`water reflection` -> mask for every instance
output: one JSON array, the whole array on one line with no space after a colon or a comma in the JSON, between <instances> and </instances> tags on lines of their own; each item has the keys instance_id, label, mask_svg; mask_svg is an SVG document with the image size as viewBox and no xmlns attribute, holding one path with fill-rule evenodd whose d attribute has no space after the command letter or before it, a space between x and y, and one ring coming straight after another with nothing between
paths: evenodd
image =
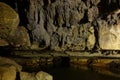
<instances>
[{"instance_id":1,"label":"water reflection","mask_svg":"<svg viewBox=\"0 0 120 80\"><path fill-rule=\"evenodd\" d=\"M49 70L48 72L53 75L54 79L55 80L120 80L120 75L118 74L119 75L115 74L117 75L114 74L114 75L110 72L108 71L110 70L100 69L95 68L97 69L94 68L93 70L89 69L86 67L77 68L69 67L70 68L66 67L62 67L64 68L54 68Z\"/></svg>"}]
</instances>

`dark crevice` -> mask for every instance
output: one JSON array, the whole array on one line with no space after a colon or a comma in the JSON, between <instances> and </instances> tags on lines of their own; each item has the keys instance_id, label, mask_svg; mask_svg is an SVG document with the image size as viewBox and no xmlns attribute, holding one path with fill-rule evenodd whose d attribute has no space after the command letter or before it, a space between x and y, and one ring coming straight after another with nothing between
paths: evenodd
<instances>
[{"instance_id":1,"label":"dark crevice","mask_svg":"<svg viewBox=\"0 0 120 80\"><path fill-rule=\"evenodd\" d=\"M47 1L49 0L43 0L44 2L44 6L47 6L49 2Z\"/></svg>"},{"instance_id":2,"label":"dark crevice","mask_svg":"<svg viewBox=\"0 0 120 80\"><path fill-rule=\"evenodd\" d=\"M18 6L18 11L20 19L20 25L25 26L27 26L28 22L27 15L27 11L26 13L28 6L29 8L29 4L28 0L22 1L17 0L19 1L17 2Z\"/></svg>"},{"instance_id":3,"label":"dark crevice","mask_svg":"<svg viewBox=\"0 0 120 80\"><path fill-rule=\"evenodd\" d=\"M46 43L45 40L41 40L39 44L39 47L45 47Z\"/></svg>"},{"instance_id":4,"label":"dark crevice","mask_svg":"<svg viewBox=\"0 0 120 80\"><path fill-rule=\"evenodd\" d=\"M87 11L85 11L84 16L80 21L80 24L83 24L88 22Z\"/></svg>"},{"instance_id":5,"label":"dark crevice","mask_svg":"<svg viewBox=\"0 0 120 80\"><path fill-rule=\"evenodd\" d=\"M16 4L18 0L9 0L11 1L5 0L0 0L0 2L4 2L9 5L14 9L16 8L16 5L14 4Z\"/></svg>"},{"instance_id":6,"label":"dark crevice","mask_svg":"<svg viewBox=\"0 0 120 80\"><path fill-rule=\"evenodd\" d=\"M37 24L39 24L40 20L40 11L38 11L38 19Z\"/></svg>"},{"instance_id":7,"label":"dark crevice","mask_svg":"<svg viewBox=\"0 0 120 80\"><path fill-rule=\"evenodd\" d=\"M16 75L16 79L14 80L21 80L20 77L20 72L17 72Z\"/></svg>"},{"instance_id":8,"label":"dark crevice","mask_svg":"<svg viewBox=\"0 0 120 80\"><path fill-rule=\"evenodd\" d=\"M51 3L53 3L57 0L51 0Z\"/></svg>"},{"instance_id":9,"label":"dark crevice","mask_svg":"<svg viewBox=\"0 0 120 80\"><path fill-rule=\"evenodd\" d=\"M1 46L0 47L0 56L4 56L2 57L6 56L4 57L10 56L13 51L14 51L14 47L10 46L3 46L5 47Z\"/></svg>"}]
</instances>

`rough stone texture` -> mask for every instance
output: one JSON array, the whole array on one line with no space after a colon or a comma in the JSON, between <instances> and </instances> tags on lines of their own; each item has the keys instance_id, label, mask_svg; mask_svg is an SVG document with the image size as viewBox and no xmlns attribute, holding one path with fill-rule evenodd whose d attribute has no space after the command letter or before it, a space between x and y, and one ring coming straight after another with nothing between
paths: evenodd
<instances>
[{"instance_id":1,"label":"rough stone texture","mask_svg":"<svg viewBox=\"0 0 120 80\"><path fill-rule=\"evenodd\" d=\"M21 72L20 73L20 80L37 80L34 76L36 75L33 73Z\"/></svg>"},{"instance_id":2,"label":"rough stone texture","mask_svg":"<svg viewBox=\"0 0 120 80\"><path fill-rule=\"evenodd\" d=\"M8 58L2 57L0 57L0 80L16 80L16 75L18 71L19 73L22 69L22 67L14 61Z\"/></svg>"},{"instance_id":3,"label":"rough stone texture","mask_svg":"<svg viewBox=\"0 0 120 80\"><path fill-rule=\"evenodd\" d=\"M88 21L92 22L98 15L99 13L98 7L96 6L92 6L92 7L88 9L87 15L88 17Z\"/></svg>"},{"instance_id":4,"label":"rough stone texture","mask_svg":"<svg viewBox=\"0 0 120 80\"><path fill-rule=\"evenodd\" d=\"M0 38L4 38L5 39L10 35L14 34L15 31L19 23L19 17L17 13L8 5L4 3L0 2Z\"/></svg>"},{"instance_id":5,"label":"rough stone texture","mask_svg":"<svg viewBox=\"0 0 120 80\"><path fill-rule=\"evenodd\" d=\"M41 71L35 74L36 73L34 73L20 72L20 79L23 80L53 80L53 77L49 74L45 72Z\"/></svg>"},{"instance_id":6,"label":"rough stone texture","mask_svg":"<svg viewBox=\"0 0 120 80\"><path fill-rule=\"evenodd\" d=\"M0 46L8 46L10 44L8 42L3 39L0 39Z\"/></svg>"},{"instance_id":7,"label":"rough stone texture","mask_svg":"<svg viewBox=\"0 0 120 80\"><path fill-rule=\"evenodd\" d=\"M22 70L22 66L21 66L14 61L10 59L4 57L0 57L0 66L4 66L4 65L8 66L6 65L10 66L14 66L16 70L17 71L21 71Z\"/></svg>"},{"instance_id":8,"label":"rough stone texture","mask_svg":"<svg viewBox=\"0 0 120 80\"><path fill-rule=\"evenodd\" d=\"M45 72L41 71L37 73L36 76L37 80L53 80L53 77L49 74Z\"/></svg>"},{"instance_id":9,"label":"rough stone texture","mask_svg":"<svg viewBox=\"0 0 120 80\"><path fill-rule=\"evenodd\" d=\"M99 20L98 22L99 24L99 40L100 48L108 50L119 50L120 48L120 41L119 43L120 39L120 22L119 15L118 15L120 12L118 9L117 11L116 11L113 13L107 16L107 21L103 20Z\"/></svg>"},{"instance_id":10,"label":"rough stone texture","mask_svg":"<svg viewBox=\"0 0 120 80\"><path fill-rule=\"evenodd\" d=\"M79 22L84 22L84 20L83 20L86 16L84 15L87 15L88 18L87 19L92 22L94 18L94 17L98 15L98 10L97 5L99 2L99 0L95 3L94 3L94 1L90 1L90 3L92 2L93 2L92 4L93 4L92 7L85 6L87 5L85 4L89 4L89 2L85 2L81 0L64 0L66 1L60 0L56 1L48 0L47 1L41 0L30 0L29 8L27 14L28 20L28 24L29 22L28 28L30 31L31 36L33 44L33 45L37 43L39 47L46 47L50 46L51 49L59 51L62 50L84 50L86 46L86 42L85 40L86 36L78 36L84 34L84 32L79 34L79 30L78 30L80 25ZM97 11L96 14L92 15L90 15L94 10ZM87 32L90 32L86 30L84 30Z\"/></svg>"},{"instance_id":11,"label":"rough stone texture","mask_svg":"<svg viewBox=\"0 0 120 80\"><path fill-rule=\"evenodd\" d=\"M10 44L15 47L19 47L26 48L31 46L30 41L29 35L27 31L24 27L25 26L19 26L16 30L14 35L13 33L13 35L8 37L9 39L8 40L9 44Z\"/></svg>"},{"instance_id":12,"label":"rough stone texture","mask_svg":"<svg viewBox=\"0 0 120 80\"><path fill-rule=\"evenodd\" d=\"M119 30L117 26L119 25L119 21L118 19L119 15L118 12L114 11L120 8L120 1L118 0L113 0L115 1L109 0L60 0L12 0L10 4L8 0L2 0L0 1L5 2L10 5L19 13L20 19L20 25L24 25L27 30L29 33L29 35L31 43L31 49L38 49L38 48L55 50L55 51L74 50L72 51L81 50L95 50L95 49L99 50L99 48L104 49L115 49L113 50L119 49L119 40L118 38ZM20 46L19 41L13 43L17 46ZM27 44L24 44L24 39L22 44L22 46L30 44L29 43L28 41ZM117 32L115 32L115 27L117 27ZM109 47L112 46L114 47Z\"/></svg>"},{"instance_id":13,"label":"rough stone texture","mask_svg":"<svg viewBox=\"0 0 120 80\"><path fill-rule=\"evenodd\" d=\"M96 39L95 38L94 31L94 27L90 27L89 31L90 33L87 40L87 46L88 50L92 50L94 48Z\"/></svg>"},{"instance_id":14,"label":"rough stone texture","mask_svg":"<svg viewBox=\"0 0 120 80\"><path fill-rule=\"evenodd\" d=\"M0 66L0 80L15 80L16 78L16 68L14 66L6 65L2 65L4 66Z\"/></svg>"}]
</instances>

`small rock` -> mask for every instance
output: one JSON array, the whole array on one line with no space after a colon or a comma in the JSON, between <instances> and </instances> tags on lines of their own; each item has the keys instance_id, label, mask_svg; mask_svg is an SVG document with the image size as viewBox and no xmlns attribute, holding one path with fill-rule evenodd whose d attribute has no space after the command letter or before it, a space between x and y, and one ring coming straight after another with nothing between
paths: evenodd
<instances>
[{"instance_id":1,"label":"small rock","mask_svg":"<svg viewBox=\"0 0 120 80\"><path fill-rule=\"evenodd\" d=\"M45 72L41 71L37 73L36 76L37 80L53 80L53 77L49 74Z\"/></svg>"},{"instance_id":2,"label":"small rock","mask_svg":"<svg viewBox=\"0 0 120 80\"><path fill-rule=\"evenodd\" d=\"M33 73L21 72L20 73L20 80L38 80L35 78L35 74Z\"/></svg>"},{"instance_id":3,"label":"small rock","mask_svg":"<svg viewBox=\"0 0 120 80\"><path fill-rule=\"evenodd\" d=\"M35 73L21 72L20 73L20 79L23 80L53 80L53 77L47 73L42 71L39 72L35 74Z\"/></svg>"}]
</instances>

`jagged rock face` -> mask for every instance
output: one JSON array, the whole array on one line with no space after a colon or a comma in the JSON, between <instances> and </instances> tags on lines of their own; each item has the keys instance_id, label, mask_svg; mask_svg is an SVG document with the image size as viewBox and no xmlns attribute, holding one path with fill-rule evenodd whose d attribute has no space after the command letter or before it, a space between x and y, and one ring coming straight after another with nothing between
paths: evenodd
<instances>
[{"instance_id":1,"label":"jagged rock face","mask_svg":"<svg viewBox=\"0 0 120 80\"><path fill-rule=\"evenodd\" d=\"M100 36L99 40L100 46L102 49L110 50L114 50L112 49L117 50L119 50L120 48L120 18L119 20L120 15L118 14L120 14L120 10L118 10L113 13L107 16L107 20L106 21L104 20L99 20L98 22L100 26L99 27L99 38Z\"/></svg>"},{"instance_id":2,"label":"jagged rock face","mask_svg":"<svg viewBox=\"0 0 120 80\"><path fill-rule=\"evenodd\" d=\"M29 9L27 13L28 21L28 26L27 26L30 31L32 39L33 39L33 43L38 43L40 47L46 47L50 46L51 49L60 50L67 50L65 49L72 50L83 50L87 47L89 47L90 46L86 46L88 39L87 41L89 34L90 36L89 29L91 27L91 23L94 19L94 18L98 16L98 11L97 4L101 1L99 0L88 0L84 1L80 0L43 0L30 0ZM95 40L93 40L92 46L94 46ZM95 14L90 14L94 12L95 10ZM94 35L94 32L91 33Z\"/></svg>"},{"instance_id":3,"label":"jagged rock face","mask_svg":"<svg viewBox=\"0 0 120 80\"><path fill-rule=\"evenodd\" d=\"M120 24L114 25L113 26L113 22L118 18L114 16L113 20L109 18L111 13L112 12L120 7L120 1L118 0L113 0L115 1L109 0L11 0L11 4L10 2L9 4L7 0L0 0L7 3L13 7L19 14L20 18L20 25L24 25L27 29L28 30L30 39L32 44L31 48L50 48L50 49L59 51L64 50L93 50L93 48L109 49L119 49L118 46L119 40L118 38L113 41L110 43L114 36L111 37L111 32L113 35L114 31L116 36L116 34L119 34L115 32L115 30L114 26L118 26ZM115 47L112 48L110 47L110 45ZM117 42L114 45L113 44L113 42ZM119 28L117 28L118 30L119 33ZM111 26L111 28L108 27Z\"/></svg>"}]
</instances>

